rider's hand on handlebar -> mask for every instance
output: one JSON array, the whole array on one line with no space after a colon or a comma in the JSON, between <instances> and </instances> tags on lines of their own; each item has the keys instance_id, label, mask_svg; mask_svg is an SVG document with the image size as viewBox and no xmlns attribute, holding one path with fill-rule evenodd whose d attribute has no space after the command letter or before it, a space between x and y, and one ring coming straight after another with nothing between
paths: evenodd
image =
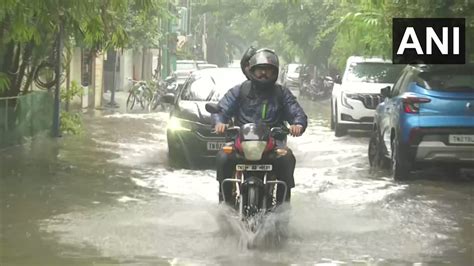
<instances>
[{"instance_id":1,"label":"rider's hand on handlebar","mask_svg":"<svg viewBox=\"0 0 474 266\"><path fill-rule=\"evenodd\" d=\"M290 131L290 135L296 137L301 136L303 132L303 126L301 125L291 125L289 129Z\"/></svg>"},{"instance_id":2,"label":"rider's hand on handlebar","mask_svg":"<svg viewBox=\"0 0 474 266\"><path fill-rule=\"evenodd\" d=\"M215 126L215 133L219 134L223 134L226 131L227 125L222 123L217 123Z\"/></svg>"}]
</instances>

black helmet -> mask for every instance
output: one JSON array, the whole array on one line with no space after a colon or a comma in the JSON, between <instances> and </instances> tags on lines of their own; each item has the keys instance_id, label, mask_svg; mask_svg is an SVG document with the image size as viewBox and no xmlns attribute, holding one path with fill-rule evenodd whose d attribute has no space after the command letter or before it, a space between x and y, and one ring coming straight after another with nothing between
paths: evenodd
<instances>
[{"instance_id":1,"label":"black helmet","mask_svg":"<svg viewBox=\"0 0 474 266\"><path fill-rule=\"evenodd\" d=\"M254 55L257 50L252 46L250 46L245 52L243 55L241 60L240 63L242 71L247 78L247 79L251 79L250 78L247 67L249 66L249 62L250 58Z\"/></svg>"},{"instance_id":2,"label":"black helmet","mask_svg":"<svg viewBox=\"0 0 474 266\"><path fill-rule=\"evenodd\" d=\"M250 58L249 63L250 73L250 77L252 81L257 82L257 84L266 87L274 85L278 77L279 67L279 61L278 57L272 49L263 48L256 51L254 55ZM258 66L270 66L274 68L274 73L270 80L266 81L261 81L257 80L253 73L254 69Z\"/></svg>"}]
</instances>

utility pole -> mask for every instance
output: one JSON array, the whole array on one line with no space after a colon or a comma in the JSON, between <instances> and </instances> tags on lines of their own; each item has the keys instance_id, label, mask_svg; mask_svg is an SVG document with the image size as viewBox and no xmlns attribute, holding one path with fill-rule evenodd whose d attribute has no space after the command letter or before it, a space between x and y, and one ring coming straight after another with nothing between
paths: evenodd
<instances>
[{"instance_id":1,"label":"utility pole","mask_svg":"<svg viewBox=\"0 0 474 266\"><path fill-rule=\"evenodd\" d=\"M164 80L169 74L168 70L169 66L168 61L168 34L169 36L168 29L168 23L169 19L167 18L162 18L161 23L161 29L164 34L164 35L161 41L161 51L162 49L161 55L162 71L161 73ZM167 9L169 12L169 0L167 3Z\"/></svg>"},{"instance_id":2,"label":"utility pole","mask_svg":"<svg viewBox=\"0 0 474 266\"><path fill-rule=\"evenodd\" d=\"M59 25L59 31L57 34L57 39L55 52L55 56L54 56L56 60L55 65L55 75L56 81L55 79L54 102L53 116L52 135L54 137L61 137L60 126L60 96L61 76L62 68L61 70L62 61L63 39L62 41L63 31L63 19L60 14Z\"/></svg>"},{"instance_id":3,"label":"utility pole","mask_svg":"<svg viewBox=\"0 0 474 266\"><path fill-rule=\"evenodd\" d=\"M207 16L208 15L204 14L203 22L203 26L202 43L202 49L204 60L207 61Z\"/></svg>"},{"instance_id":4,"label":"utility pole","mask_svg":"<svg viewBox=\"0 0 474 266\"><path fill-rule=\"evenodd\" d=\"M111 91L111 98L109 103L109 107L110 106L114 108L118 108L119 107L115 100L115 93L117 85L116 78L117 75L116 74L118 64L119 56L119 51L117 50L115 50L115 57L113 69L113 73L112 75L113 79Z\"/></svg>"},{"instance_id":5,"label":"utility pole","mask_svg":"<svg viewBox=\"0 0 474 266\"><path fill-rule=\"evenodd\" d=\"M192 11L191 0L187 0L187 8L188 12L187 23L187 30L186 35L188 35L192 34L191 25L191 19Z\"/></svg>"}]
</instances>

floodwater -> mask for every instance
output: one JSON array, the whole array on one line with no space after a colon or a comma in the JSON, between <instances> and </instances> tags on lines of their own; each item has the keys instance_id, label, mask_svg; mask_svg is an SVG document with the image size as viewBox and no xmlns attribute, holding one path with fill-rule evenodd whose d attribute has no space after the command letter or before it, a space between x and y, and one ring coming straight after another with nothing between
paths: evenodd
<instances>
[{"instance_id":1,"label":"floodwater","mask_svg":"<svg viewBox=\"0 0 474 266\"><path fill-rule=\"evenodd\" d=\"M231 221L226 229L222 227L225 211L217 205L217 184L213 170L172 169L167 162L166 129L167 113L98 113L85 115L86 131L83 136L65 137L59 140L37 139L27 144L2 150L0 156L0 238L0 265L291 265L474 265L474 188L472 173L466 171L460 176L451 176L438 169L429 169L415 174L416 179L405 182L393 182L384 172L370 173L367 156L368 132L353 132L343 138L336 138L328 128L329 102L303 102L310 119L310 125L304 136L288 140L297 158L296 187L292 193L291 208L283 213L291 218L287 230L288 239L278 246L264 246L249 250L242 242L249 239L247 232Z\"/></svg>"}]
</instances>

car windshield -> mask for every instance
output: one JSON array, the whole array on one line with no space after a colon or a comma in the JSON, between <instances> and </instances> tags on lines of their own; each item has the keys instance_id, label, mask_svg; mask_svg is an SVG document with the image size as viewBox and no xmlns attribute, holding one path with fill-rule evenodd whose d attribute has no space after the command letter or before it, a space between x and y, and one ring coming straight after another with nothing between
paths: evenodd
<instances>
[{"instance_id":1,"label":"car windshield","mask_svg":"<svg viewBox=\"0 0 474 266\"><path fill-rule=\"evenodd\" d=\"M397 65L389 63L380 63L364 62L362 63L354 63L350 65L346 73L345 80L351 82L357 82L380 83L395 83L404 65Z\"/></svg>"},{"instance_id":2,"label":"car windshield","mask_svg":"<svg viewBox=\"0 0 474 266\"><path fill-rule=\"evenodd\" d=\"M229 89L245 80L245 76L243 76L240 72L236 72L236 74L232 74L216 75L213 76L209 75L196 75L189 85L188 84L183 92L181 99L183 100L198 101L218 101Z\"/></svg>"},{"instance_id":3,"label":"car windshield","mask_svg":"<svg viewBox=\"0 0 474 266\"><path fill-rule=\"evenodd\" d=\"M289 64L288 67L288 73L299 73L300 71L300 65L296 64Z\"/></svg>"},{"instance_id":4,"label":"car windshield","mask_svg":"<svg viewBox=\"0 0 474 266\"><path fill-rule=\"evenodd\" d=\"M447 91L458 92L474 92L474 67L467 68L453 68L440 71L420 73L419 77L422 79L418 83L419 85L425 88L433 90Z\"/></svg>"},{"instance_id":5,"label":"car windshield","mask_svg":"<svg viewBox=\"0 0 474 266\"><path fill-rule=\"evenodd\" d=\"M184 70L191 70L195 68L195 65L192 63L179 63L176 65L176 69L177 71Z\"/></svg>"},{"instance_id":6,"label":"car windshield","mask_svg":"<svg viewBox=\"0 0 474 266\"><path fill-rule=\"evenodd\" d=\"M212 68L216 68L219 66L212 64L198 64L198 68L201 69Z\"/></svg>"}]
</instances>

